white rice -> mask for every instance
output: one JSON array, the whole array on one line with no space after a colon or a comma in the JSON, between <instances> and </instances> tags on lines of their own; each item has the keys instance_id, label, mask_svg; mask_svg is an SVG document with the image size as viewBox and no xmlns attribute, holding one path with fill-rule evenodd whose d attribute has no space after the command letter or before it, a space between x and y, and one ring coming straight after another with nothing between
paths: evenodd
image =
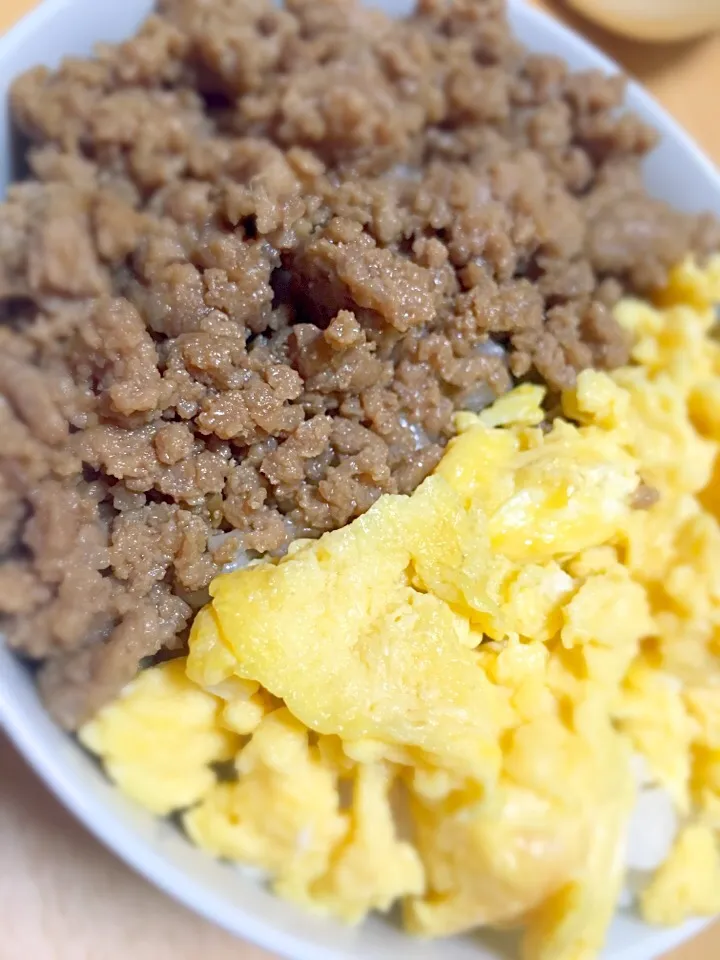
<instances>
[{"instance_id":1,"label":"white rice","mask_svg":"<svg viewBox=\"0 0 720 960\"><path fill-rule=\"evenodd\" d=\"M226 573L245 567L250 563L250 557L247 551L240 546L242 539L241 535L235 531L212 534L208 540L208 547L211 552L220 548L223 544L229 540L235 540L239 543L233 560L223 565L222 570Z\"/></svg>"},{"instance_id":2,"label":"white rice","mask_svg":"<svg viewBox=\"0 0 720 960\"><path fill-rule=\"evenodd\" d=\"M620 899L620 908L631 910L635 907L637 896L669 855L680 826L679 818L669 793L656 782L643 758L637 755L632 762L638 788L637 802L628 828L625 857L627 872L626 884Z\"/></svg>"},{"instance_id":3,"label":"white rice","mask_svg":"<svg viewBox=\"0 0 720 960\"><path fill-rule=\"evenodd\" d=\"M410 432L414 442L414 449L419 450L430 444L430 437L420 424L410 422L407 417L399 414L398 419L399 424Z\"/></svg>"}]
</instances>

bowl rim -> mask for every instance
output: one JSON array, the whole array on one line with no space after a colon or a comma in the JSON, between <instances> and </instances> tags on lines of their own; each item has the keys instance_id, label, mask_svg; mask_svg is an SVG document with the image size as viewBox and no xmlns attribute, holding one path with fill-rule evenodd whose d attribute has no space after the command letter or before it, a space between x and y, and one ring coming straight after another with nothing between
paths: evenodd
<instances>
[{"instance_id":1,"label":"bowl rim","mask_svg":"<svg viewBox=\"0 0 720 960\"><path fill-rule=\"evenodd\" d=\"M2 662L15 659L0 635L0 728L43 782L71 814L99 841L136 872L169 896L203 918L236 936L290 960L342 960L342 953L303 941L298 935L284 932L281 925L257 919L249 909L232 919L227 909L220 909L203 883L173 864L97 799L89 795L61 754L46 746L25 716L20 697L14 696ZM629 79L628 93L650 121L685 152L711 185L720 213L720 171L678 121L637 81ZM563 48L572 48L575 55L606 73L623 72L619 64L575 31L545 11L522 0L506 0L511 19L524 18L530 25L537 24ZM684 943L714 922L714 918L700 918L673 929L660 929L644 925L648 932L642 943L620 949L607 956L607 960L649 960ZM41 0L37 5L0 36L0 63L29 42L61 12L71 16L75 0ZM362 0L373 6L373 0Z\"/></svg>"}]
</instances>

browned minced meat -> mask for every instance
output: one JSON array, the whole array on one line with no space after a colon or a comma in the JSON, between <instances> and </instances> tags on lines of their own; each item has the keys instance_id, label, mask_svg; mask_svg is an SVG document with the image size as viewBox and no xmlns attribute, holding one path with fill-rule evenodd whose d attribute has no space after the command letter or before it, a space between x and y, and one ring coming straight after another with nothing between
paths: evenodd
<instances>
[{"instance_id":1,"label":"browned minced meat","mask_svg":"<svg viewBox=\"0 0 720 960\"><path fill-rule=\"evenodd\" d=\"M634 509L643 510L651 509L660 499L660 494L657 489L643 482L641 482L636 491L632 500L631 505Z\"/></svg>"},{"instance_id":2,"label":"browned minced meat","mask_svg":"<svg viewBox=\"0 0 720 960\"><path fill-rule=\"evenodd\" d=\"M451 432L452 411L480 408L521 377L547 383L554 397L585 367L612 368L627 361L627 346L609 311L618 295L651 290L689 249L702 253L717 243L715 223L683 216L645 195L639 167L656 136L621 106L624 81L595 73L571 75L559 60L527 54L510 36L501 0L424 0L411 18L394 22L349 0L293 0L278 10L267 0L161 0L157 13L126 44L99 48L94 60L67 60L55 73L39 67L17 80L11 95L14 117L28 139L32 177L13 186L0 210L0 545L0 624L11 646L40 665L39 684L60 722L74 728L134 675L142 658L183 646L183 634L213 575L238 550L279 554L295 536L317 536L362 514L382 493L410 491L432 470Z\"/></svg>"}]
</instances>

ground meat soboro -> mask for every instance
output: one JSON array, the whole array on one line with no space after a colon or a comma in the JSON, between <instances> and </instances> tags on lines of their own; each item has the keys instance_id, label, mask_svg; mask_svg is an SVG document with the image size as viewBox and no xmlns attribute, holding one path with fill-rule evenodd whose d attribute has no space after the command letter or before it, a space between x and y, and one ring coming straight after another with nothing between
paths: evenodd
<instances>
[{"instance_id":1,"label":"ground meat soboro","mask_svg":"<svg viewBox=\"0 0 720 960\"><path fill-rule=\"evenodd\" d=\"M501 0L422 0L415 14L396 23L349 0L293 0L280 10L266 0L163 0L137 36L116 47L101 46L93 60L68 59L55 73L40 67L17 79L11 95L14 118L29 142L30 178L13 186L0 210L0 422L1 625L12 648L39 664L40 687L55 717L72 729L134 675L142 658L182 647L184 630L214 573L238 551L282 552L294 536L317 536L362 514L383 492L410 491L433 469L450 434L453 410L481 408L520 377L546 382L555 394L587 366L607 368L627 362L626 344L609 311L619 294L651 289L689 249L701 254L718 240L715 223L680 215L644 194L639 163L656 138L638 119L621 111L622 78L570 73L560 61L527 53L512 39Z\"/></svg>"}]
</instances>

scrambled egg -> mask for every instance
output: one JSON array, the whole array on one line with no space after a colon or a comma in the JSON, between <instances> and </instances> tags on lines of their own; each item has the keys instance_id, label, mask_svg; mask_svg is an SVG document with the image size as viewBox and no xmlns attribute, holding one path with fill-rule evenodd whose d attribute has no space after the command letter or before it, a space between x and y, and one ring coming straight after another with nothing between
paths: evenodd
<instances>
[{"instance_id":1,"label":"scrambled egg","mask_svg":"<svg viewBox=\"0 0 720 960\"><path fill-rule=\"evenodd\" d=\"M720 348L710 335L720 288L720 259L703 271L690 262L677 267L656 305L627 300L617 313L633 341L633 365L610 374L587 370L562 398L563 415L545 430L542 387L522 385L479 414L458 414L456 435L435 472L412 496L383 496L363 518L316 541L296 542L284 559L261 561L213 580L210 603L195 617L187 657L148 669L81 731L81 742L100 756L119 787L157 814L180 810L189 838L212 854L262 869L281 896L352 923L401 901L407 929L421 936L443 936L486 926L523 925L526 960L586 960L598 956L623 883L626 834L636 795L632 757L642 755L655 783L668 791L684 824L669 856L640 896L641 911L650 923L679 923L688 916L720 910ZM229 780L212 765L230 759L235 767Z\"/></svg>"},{"instance_id":2,"label":"scrambled egg","mask_svg":"<svg viewBox=\"0 0 720 960\"><path fill-rule=\"evenodd\" d=\"M84 726L80 734L81 742L90 750L102 756L107 772L126 794L156 814L164 815L195 803L212 790L216 781L211 764L231 760L240 748L242 741L221 722L221 701L199 688L186 677L183 660L177 659L143 672L125 688L117 701Z\"/></svg>"},{"instance_id":3,"label":"scrambled egg","mask_svg":"<svg viewBox=\"0 0 720 960\"><path fill-rule=\"evenodd\" d=\"M652 882L643 893L641 899L643 914L649 922L664 925L680 924L690 912L700 915L711 915L720 912L720 859L716 839L711 830L700 823L687 827L680 833L674 847L665 863L658 870Z\"/></svg>"}]
</instances>

